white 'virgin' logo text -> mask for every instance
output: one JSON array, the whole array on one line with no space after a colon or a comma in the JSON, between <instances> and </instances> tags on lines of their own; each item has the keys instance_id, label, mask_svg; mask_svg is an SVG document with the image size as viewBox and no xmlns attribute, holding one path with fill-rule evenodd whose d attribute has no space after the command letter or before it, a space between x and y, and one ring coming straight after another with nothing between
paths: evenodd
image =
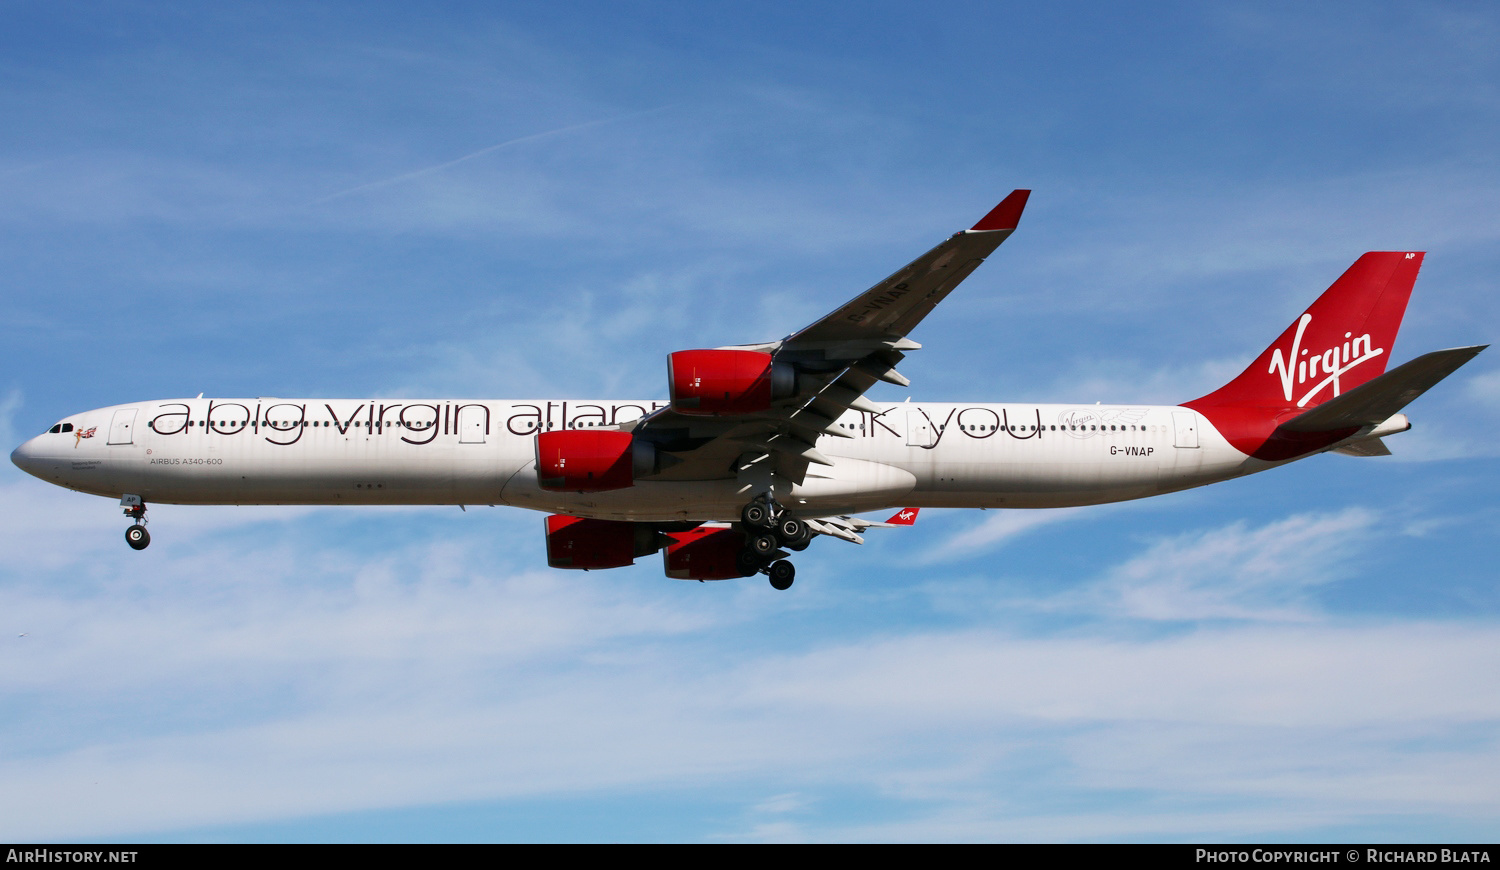
<instances>
[{"instance_id":1,"label":"white 'virgin' logo text","mask_svg":"<svg viewBox=\"0 0 1500 870\"><path fill-rule=\"evenodd\" d=\"M1341 394L1340 377L1357 366L1384 353L1384 348L1371 349L1372 339L1369 333L1356 337L1346 331L1344 343L1317 354L1300 347L1303 335L1312 318L1311 313L1304 313L1298 323L1289 358L1283 358L1281 348L1274 349L1269 372L1280 376L1285 400L1292 401L1294 384L1299 386L1324 375L1296 403L1296 407L1303 407L1326 386L1332 385L1334 397Z\"/></svg>"}]
</instances>

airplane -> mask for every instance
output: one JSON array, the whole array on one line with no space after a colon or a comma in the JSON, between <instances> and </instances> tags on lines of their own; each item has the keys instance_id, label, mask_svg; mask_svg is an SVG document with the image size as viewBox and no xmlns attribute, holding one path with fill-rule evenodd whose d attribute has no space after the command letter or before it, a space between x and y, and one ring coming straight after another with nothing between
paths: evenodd
<instances>
[{"instance_id":1,"label":"airplane","mask_svg":"<svg viewBox=\"0 0 1500 870\"><path fill-rule=\"evenodd\" d=\"M12 462L45 482L122 501L131 548L147 547L146 504L505 505L543 511L549 565L574 569L613 569L660 551L668 577L709 581L766 574L775 589L789 589L796 573L789 557L821 535L858 543L868 528L910 525L921 508L1057 508L1137 499L1232 479L1329 451L1359 457L1389 455L1384 438L1411 428L1401 409L1488 346L1461 347L1429 353L1385 370L1424 252L1371 252L1362 255L1239 376L1205 396L1178 405L874 402L864 395L876 382L910 386L896 366L920 345L909 337L917 325L1015 231L1031 191L1017 189L979 220L816 322L773 342L674 352L667 357L667 401L219 398L137 402L73 414L15 449ZM852 515L903 507L885 523Z\"/></svg>"}]
</instances>

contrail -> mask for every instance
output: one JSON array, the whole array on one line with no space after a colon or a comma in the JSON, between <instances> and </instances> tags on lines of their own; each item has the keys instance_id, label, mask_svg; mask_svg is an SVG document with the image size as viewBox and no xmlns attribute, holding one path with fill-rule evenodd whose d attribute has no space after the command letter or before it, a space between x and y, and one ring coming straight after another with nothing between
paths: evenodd
<instances>
[{"instance_id":1,"label":"contrail","mask_svg":"<svg viewBox=\"0 0 1500 870\"><path fill-rule=\"evenodd\" d=\"M607 124L664 110L670 105L610 118L585 122L516 138L483 148L452 160L388 178L367 183L308 202L305 206L319 205L364 191L385 187L438 172L509 146L570 132Z\"/></svg>"}]
</instances>

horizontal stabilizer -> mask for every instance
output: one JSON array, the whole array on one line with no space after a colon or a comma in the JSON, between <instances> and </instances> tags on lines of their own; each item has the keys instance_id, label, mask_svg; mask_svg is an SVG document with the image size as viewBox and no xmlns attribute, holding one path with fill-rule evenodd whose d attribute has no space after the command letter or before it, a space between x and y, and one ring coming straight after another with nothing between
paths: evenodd
<instances>
[{"instance_id":1,"label":"horizontal stabilizer","mask_svg":"<svg viewBox=\"0 0 1500 870\"><path fill-rule=\"evenodd\" d=\"M1482 345L1437 351L1416 358L1336 397L1328 400L1280 425L1277 430L1289 432L1321 432L1377 425L1400 412L1405 406L1452 373L1488 346Z\"/></svg>"},{"instance_id":2,"label":"horizontal stabilizer","mask_svg":"<svg viewBox=\"0 0 1500 870\"><path fill-rule=\"evenodd\" d=\"M1332 452L1350 456L1365 457L1390 456L1391 452L1382 439L1377 437L1355 442L1335 449Z\"/></svg>"}]
</instances>

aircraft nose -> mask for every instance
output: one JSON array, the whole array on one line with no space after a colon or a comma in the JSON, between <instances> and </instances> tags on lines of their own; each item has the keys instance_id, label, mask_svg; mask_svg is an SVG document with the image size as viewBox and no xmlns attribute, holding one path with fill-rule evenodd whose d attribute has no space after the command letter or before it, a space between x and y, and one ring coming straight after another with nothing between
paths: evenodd
<instances>
[{"instance_id":1,"label":"aircraft nose","mask_svg":"<svg viewBox=\"0 0 1500 870\"><path fill-rule=\"evenodd\" d=\"M38 439L34 438L18 446L11 454L11 462L24 471L35 476L40 476L41 459L37 443Z\"/></svg>"}]
</instances>

